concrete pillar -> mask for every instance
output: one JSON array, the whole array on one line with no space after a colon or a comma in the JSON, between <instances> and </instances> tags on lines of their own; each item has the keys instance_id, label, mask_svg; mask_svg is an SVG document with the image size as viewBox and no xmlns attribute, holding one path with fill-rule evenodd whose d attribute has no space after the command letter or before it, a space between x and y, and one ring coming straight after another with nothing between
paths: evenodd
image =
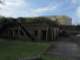
<instances>
[{"instance_id":1,"label":"concrete pillar","mask_svg":"<svg viewBox=\"0 0 80 60\"><path fill-rule=\"evenodd\" d=\"M46 36L45 39L46 41L47 39L47 37L48 33L47 30L35 30L37 31L37 36L35 36L36 41L37 40L41 41L42 39L42 34L43 32L41 31L45 31L47 33L43 34ZM35 31L34 34L35 35ZM47 35L45 35L45 34L46 34Z\"/></svg>"},{"instance_id":2,"label":"concrete pillar","mask_svg":"<svg viewBox=\"0 0 80 60\"><path fill-rule=\"evenodd\" d=\"M8 29L8 39L10 39L10 31Z\"/></svg>"},{"instance_id":3,"label":"concrete pillar","mask_svg":"<svg viewBox=\"0 0 80 60\"><path fill-rule=\"evenodd\" d=\"M10 28L9 34L9 38L11 41L12 37L12 30Z\"/></svg>"},{"instance_id":4,"label":"concrete pillar","mask_svg":"<svg viewBox=\"0 0 80 60\"><path fill-rule=\"evenodd\" d=\"M12 33L13 39L15 39L15 33L14 29Z\"/></svg>"},{"instance_id":5,"label":"concrete pillar","mask_svg":"<svg viewBox=\"0 0 80 60\"><path fill-rule=\"evenodd\" d=\"M22 38L21 37L20 32L21 28L22 27L18 26L18 39Z\"/></svg>"},{"instance_id":6,"label":"concrete pillar","mask_svg":"<svg viewBox=\"0 0 80 60\"><path fill-rule=\"evenodd\" d=\"M47 26L46 33L46 39L48 42L48 28Z\"/></svg>"},{"instance_id":7,"label":"concrete pillar","mask_svg":"<svg viewBox=\"0 0 80 60\"><path fill-rule=\"evenodd\" d=\"M48 41L52 41L52 31L51 27L49 27L47 33L47 37Z\"/></svg>"},{"instance_id":8,"label":"concrete pillar","mask_svg":"<svg viewBox=\"0 0 80 60\"><path fill-rule=\"evenodd\" d=\"M38 33L37 40L41 41L41 30L38 30Z\"/></svg>"},{"instance_id":9,"label":"concrete pillar","mask_svg":"<svg viewBox=\"0 0 80 60\"><path fill-rule=\"evenodd\" d=\"M51 36L51 41L53 41L53 28L51 26L50 30Z\"/></svg>"},{"instance_id":10,"label":"concrete pillar","mask_svg":"<svg viewBox=\"0 0 80 60\"><path fill-rule=\"evenodd\" d=\"M24 29L21 29L23 34L23 37L21 34L21 39L28 40L26 41L30 40L26 34L23 30Z\"/></svg>"},{"instance_id":11,"label":"concrete pillar","mask_svg":"<svg viewBox=\"0 0 80 60\"><path fill-rule=\"evenodd\" d=\"M58 37L59 29L58 28L54 28L53 30L53 32L54 30L53 35L55 41Z\"/></svg>"},{"instance_id":12,"label":"concrete pillar","mask_svg":"<svg viewBox=\"0 0 80 60\"><path fill-rule=\"evenodd\" d=\"M53 31L53 39L55 42L56 38L56 31L57 33L56 28L54 28Z\"/></svg>"},{"instance_id":13,"label":"concrete pillar","mask_svg":"<svg viewBox=\"0 0 80 60\"><path fill-rule=\"evenodd\" d=\"M54 41L54 34L52 30L52 41Z\"/></svg>"},{"instance_id":14,"label":"concrete pillar","mask_svg":"<svg viewBox=\"0 0 80 60\"><path fill-rule=\"evenodd\" d=\"M39 39L38 34L39 36L39 31L38 30L34 30L32 34L37 42Z\"/></svg>"},{"instance_id":15,"label":"concrete pillar","mask_svg":"<svg viewBox=\"0 0 80 60\"><path fill-rule=\"evenodd\" d=\"M46 29L46 31L46 42L48 39L47 40L48 33Z\"/></svg>"},{"instance_id":16,"label":"concrete pillar","mask_svg":"<svg viewBox=\"0 0 80 60\"><path fill-rule=\"evenodd\" d=\"M38 33L37 40L42 41L43 37L42 39L42 32L43 30L38 30ZM48 32L45 30L43 31L47 32L45 33L46 35L45 40L46 38L45 42L47 39Z\"/></svg>"}]
</instances>

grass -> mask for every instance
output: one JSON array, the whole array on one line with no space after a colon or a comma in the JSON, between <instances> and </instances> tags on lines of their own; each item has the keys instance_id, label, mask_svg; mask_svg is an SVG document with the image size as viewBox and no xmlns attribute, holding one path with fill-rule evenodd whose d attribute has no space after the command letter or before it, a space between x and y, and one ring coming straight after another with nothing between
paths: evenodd
<instances>
[{"instance_id":1,"label":"grass","mask_svg":"<svg viewBox=\"0 0 80 60\"><path fill-rule=\"evenodd\" d=\"M48 48L49 44L46 42L40 42L42 43L38 42L29 42L25 41L27 42L21 41L7 41L3 40L5 41L0 41L0 60L17 60L17 58L27 57L38 56L40 54L41 54L41 58L44 60L64 60L62 58L56 57L51 57L47 55L42 55L41 52L42 54L44 50Z\"/></svg>"},{"instance_id":2,"label":"grass","mask_svg":"<svg viewBox=\"0 0 80 60\"><path fill-rule=\"evenodd\" d=\"M1 41L0 44L0 60L16 60L17 57L27 57L36 56L42 52L44 52L42 51L48 47L48 43L44 43L34 42L29 42L15 41Z\"/></svg>"}]
</instances>

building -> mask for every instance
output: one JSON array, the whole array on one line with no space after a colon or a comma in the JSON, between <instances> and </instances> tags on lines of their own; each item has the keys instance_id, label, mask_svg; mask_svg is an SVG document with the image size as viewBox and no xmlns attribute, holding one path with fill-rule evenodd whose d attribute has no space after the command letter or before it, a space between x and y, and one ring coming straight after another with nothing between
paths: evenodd
<instances>
[{"instance_id":1,"label":"building","mask_svg":"<svg viewBox=\"0 0 80 60\"><path fill-rule=\"evenodd\" d=\"M48 20L50 21L45 22L46 19L40 18L38 19L40 20L41 19L42 22L38 21L36 22L21 22L17 21L19 22L15 22L12 24L13 23L8 24L8 23L3 25L0 29L0 37L3 38L1 37L11 39L15 40L16 39L27 40L31 41L29 40L34 41L42 41L40 40L45 41L51 41L49 40L53 41L57 39L56 38L59 34L60 30L59 26L60 26L64 25L63 26L67 25L71 25L72 23L71 19L69 17L63 16L46 16L46 18L50 18ZM63 24L61 25L53 25L56 24L51 22L55 21L59 24ZM47 23L47 22L51 21L49 20L53 20L49 23ZM36 19L32 20L35 21L35 20ZM17 18L16 20L18 20ZM6 25L6 29L5 27Z\"/></svg>"},{"instance_id":2,"label":"building","mask_svg":"<svg viewBox=\"0 0 80 60\"><path fill-rule=\"evenodd\" d=\"M72 18L71 18L68 16L40 16L38 17L46 18L51 19L49 20L55 21L60 25L72 25ZM35 18L39 18L37 17L29 17L34 19Z\"/></svg>"},{"instance_id":3,"label":"building","mask_svg":"<svg viewBox=\"0 0 80 60\"><path fill-rule=\"evenodd\" d=\"M15 40L15 39L19 40L17 39L21 40L32 41L54 41L55 40L57 35L58 35L58 32L59 28L55 26L49 26L48 24L44 23L38 24L40 23L19 23L21 24L17 23L16 24L15 23L13 27L8 27L4 29L2 27L0 30L1 30L0 33L0 38L6 38L11 40L11 39ZM10 24L10 26L11 26L11 25Z\"/></svg>"},{"instance_id":4,"label":"building","mask_svg":"<svg viewBox=\"0 0 80 60\"><path fill-rule=\"evenodd\" d=\"M72 19L70 17L66 16L48 16L46 17L52 20L52 21L56 21L58 24L63 25L72 25Z\"/></svg>"}]
</instances>

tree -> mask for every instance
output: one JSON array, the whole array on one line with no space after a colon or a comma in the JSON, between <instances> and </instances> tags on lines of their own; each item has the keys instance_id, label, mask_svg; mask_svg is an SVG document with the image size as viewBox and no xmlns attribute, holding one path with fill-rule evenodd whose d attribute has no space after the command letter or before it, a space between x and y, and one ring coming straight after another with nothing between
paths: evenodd
<instances>
[{"instance_id":1,"label":"tree","mask_svg":"<svg viewBox=\"0 0 80 60\"><path fill-rule=\"evenodd\" d=\"M38 18L34 18L33 21L37 23L42 23L40 24L45 23L49 25L56 25L58 23L56 21L52 21L51 19L44 17L36 17Z\"/></svg>"}]
</instances>

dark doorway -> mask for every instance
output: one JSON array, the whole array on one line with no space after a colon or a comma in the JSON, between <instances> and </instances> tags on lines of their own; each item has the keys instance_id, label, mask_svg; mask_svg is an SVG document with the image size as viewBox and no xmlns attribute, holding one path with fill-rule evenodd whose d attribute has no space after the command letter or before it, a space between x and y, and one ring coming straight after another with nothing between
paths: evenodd
<instances>
[{"instance_id":1,"label":"dark doorway","mask_svg":"<svg viewBox=\"0 0 80 60\"><path fill-rule=\"evenodd\" d=\"M46 40L46 32L47 31L43 30L41 32L41 38L42 40Z\"/></svg>"},{"instance_id":2,"label":"dark doorway","mask_svg":"<svg viewBox=\"0 0 80 60\"><path fill-rule=\"evenodd\" d=\"M38 31L36 31L38 30L34 31L34 35L37 36L38 35Z\"/></svg>"},{"instance_id":3,"label":"dark doorway","mask_svg":"<svg viewBox=\"0 0 80 60\"><path fill-rule=\"evenodd\" d=\"M20 35L24 36L24 33L21 29L20 31Z\"/></svg>"}]
</instances>

